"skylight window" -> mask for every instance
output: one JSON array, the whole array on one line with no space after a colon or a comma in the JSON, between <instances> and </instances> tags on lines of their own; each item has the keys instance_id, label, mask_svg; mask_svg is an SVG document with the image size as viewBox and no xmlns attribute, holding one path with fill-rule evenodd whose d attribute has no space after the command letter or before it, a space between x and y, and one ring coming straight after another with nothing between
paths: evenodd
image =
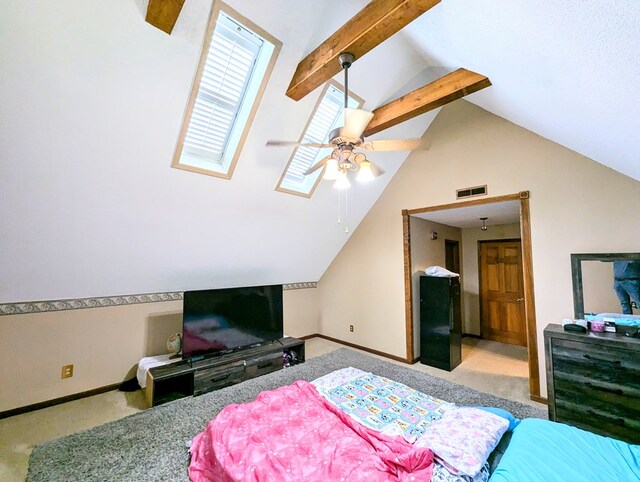
<instances>
[{"instance_id":1,"label":"skylight window","mask_svg":"<svg viewBox=\"0 0 640 482\"><path fill-rule=\"evenodd\" d=\"M329 82L324 89L309 121L299 141L303 143L322 143L327 142L329 133L335 128L343 125L344 87L334 82ZM294 151L275 190L287 193L310 197L319 182L323 169L319 170L305 177L303 173L324 157L332 153L330 148L317 148L298 146ZM351 93L348 100L348 106L358 108L362 106L363 100Z\"/></svg>"},{"instance_id":2,"label":"skylight window","mask_svg":"<svg viewBox=\"0 0 640 482\"><path fill-rule=\"evenodd\" d=\"M195 80L172 165L178 168L230 179L263 91L280 48L281 43L217 0L212 14Z\"/></svg>"}]
</instances>

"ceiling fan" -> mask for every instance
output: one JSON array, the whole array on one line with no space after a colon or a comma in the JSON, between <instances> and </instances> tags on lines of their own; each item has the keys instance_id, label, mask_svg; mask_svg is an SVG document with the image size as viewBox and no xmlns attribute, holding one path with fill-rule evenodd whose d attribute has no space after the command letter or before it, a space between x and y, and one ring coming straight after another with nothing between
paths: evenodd
<instances>
[{"instance_id":1,"label":"ceiling fan","mask_svg":"<svg viewBox=\"0 0 640 482\"><path fill-rule=\"evenodd\" d=\"M336 180L336 187L343 188L350 186L346 174L351 171L358 171L357 180L365 182L383 174L384 170L371 162L364 153L355 150L363 149L367 151L408 151L419 147L421 143L420 139L390 140L381 140L365 141L362 134L375 114L364 109L348 108L348 69L355 60L355 56L351 53L346 52L339 55L338 59L345 73L344 106L344 125L332 130L329 134L327 143L306 143L283 141L268 141L266 146L300 146L316 148L333 148L332 153L319 161L308 169L304 174L306 176L321 168L325 168L323 179Z\"/></svg>"}]
</instances>

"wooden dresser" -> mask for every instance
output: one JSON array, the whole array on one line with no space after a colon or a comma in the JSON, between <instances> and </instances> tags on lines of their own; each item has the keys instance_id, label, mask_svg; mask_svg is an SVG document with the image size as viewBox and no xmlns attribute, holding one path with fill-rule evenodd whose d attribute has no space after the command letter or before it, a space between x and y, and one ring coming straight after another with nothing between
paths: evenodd
<instances>
[{"instance_id":1,"label":"wooden dresser","mask_svg":"<svg viewBox=\"0 0 640 482\"><path fill-rule=\"evenodd\" d=\"M640 338L633 338L614 333L580 333L565 332L559 324L549 324L544 331L547 375L549 419L578 427L589 431L635 444L640 444Z\"/></svg>"}]
</instances>

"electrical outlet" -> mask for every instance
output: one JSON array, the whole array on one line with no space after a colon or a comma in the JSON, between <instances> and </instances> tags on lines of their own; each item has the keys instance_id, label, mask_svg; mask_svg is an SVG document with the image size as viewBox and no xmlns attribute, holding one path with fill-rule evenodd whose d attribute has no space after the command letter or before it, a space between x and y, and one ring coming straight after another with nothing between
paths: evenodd
<instances>
[{"instance_id":1,"label":"electrical outlet","mask_svg":"<svg viewBox=\"0 0 640 482\"><path fill-rule=\"evenodd\" d=\"M350 324L352 325L349 325L349 330L350 332L354 332L354 325Z\"/></svg>"},{"instance_id":2,"label":"electrical outlet","mask_svg":"<svg viewBox=\"0 0 640 482\"><path fill-rule=\"evenodd\" d=\"M73 364L69 365L62 366L61 379L70 378L73 376Z\"/></svg>"}]
</instances>

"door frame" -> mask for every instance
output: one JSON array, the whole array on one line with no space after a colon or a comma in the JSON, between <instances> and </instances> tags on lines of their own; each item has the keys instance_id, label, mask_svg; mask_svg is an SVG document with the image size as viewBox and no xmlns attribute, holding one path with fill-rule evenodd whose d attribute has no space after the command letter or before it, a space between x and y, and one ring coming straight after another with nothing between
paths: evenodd
<instances>
[{"instance_id":1,"label":"door frame","mask_svg":"<svg viewBox=\"0 0 640 482\"><path fill-rule=\"evenodd\" d=\"M530 398L535 401L546 403L540 395L540 379L537 340L537 328L535 308L532 251L529 200L529 191L522 191L518 193L506 195L414 209L406 209L402 211L403 223L405 306L406 356L407 363L415 363L413 352L414 335L413 324L413 298L412 289L410 216L414 214L509 201L520 201L520 228L522 247L523 279L528 358Z\"/></svg>"},{"instance_id":2,"label":"door frame","mask_svg":"<svg viewBox=\"0 0 640 482\"><path fill-rule=\"evenodd\" d=\"M477 245L478 269L479 303L480 331L480 336L482 339L483 311L482 284L481 249L481 245L485 243L497 243L518 242L520 243L521 259L521 263L523 264L522 244L522 240L518 238L505 238L503 239L494 239L478 240ZM523 276L524 278L524 271ZM524 285L523 290L524 292Z\"/></svg>"}]
</instances>

